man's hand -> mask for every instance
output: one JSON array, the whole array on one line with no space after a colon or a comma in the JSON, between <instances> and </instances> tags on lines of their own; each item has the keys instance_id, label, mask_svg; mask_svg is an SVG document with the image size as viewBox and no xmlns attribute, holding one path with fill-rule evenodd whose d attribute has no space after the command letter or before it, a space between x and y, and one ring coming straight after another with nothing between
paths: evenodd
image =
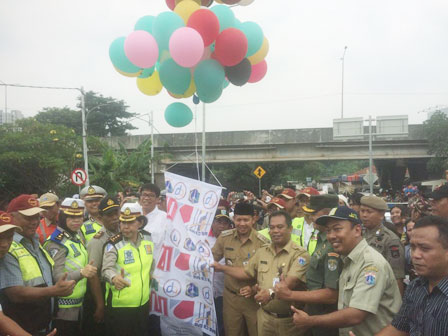
<instances>
[{"instance_id":1,"label":"man's hand","mask_svg":"<svg viewBox=\"0 0 448 336\"><path fill-rule=\"evenodd\" d=\"M257 293L254 297L255 301L259 303L261 305L267 304L271 299L269 292L267 289L261 289L257 283L255 286Z\"/></svg>"},{"instance_id":2,"label":"man's hand","mask_svg":"<svg viewBox=\"0 0 448 336\"><path fill-rule=\"evenodd\" d=\"M95 323L100 323L104 321L104 317L105 309L104 305L98 305L95 310L94 315L93 315Z\"/></svg>"},{"instance_id":3,"label":"man's hand","mask_svg":"<svg viewBox=\"0 0 448 336\"><path fill-rule=\"evenodd\" d=\"M124 274L124 269L122 268L120 274L115 276L112 278L112 282L114 286L117 290L121 290L126 287L130 287L130 286L129 282L124 279L125 275Z\"/></svg>"},{"instance_id":4,"label":"man's hand","mask_svg":"<svg viewBox=\"0 0 448 336\"><path fill-rule=\"evenodd\" d=\"M296 309L294 306L291 306L291 309L294 313L293 317L293 321L295 325L298 329L306 329L312 326L309 320L310 318L308 314L301 310Z\"/></svg>"},{"instance_id":5,"label":"man's hand","mask_svg":"<svg viewBox=\"0 0 448 336\"><path fill-rule=\"evenodd\" d=\"M349 333L349 336L356 336L351 330Z\"/></svg>"},{"instance_id":6,"label":"man's hand","mask_svg":"<svg viewBox=\"0 0 448 336\"><path fill-rule=\"evenodd\" d=\"M71 295L76 284L77 283L73 280L68 281L66 280L69 273L65 273L56 283L53 287L54 287L54 292L55 290L54 296L61 297L63 297Z\"/></svg>"},{"instance_id":7,"label":"man's hand","mask_svg":"<svg viewBox=\"0 0 448 336\"><path fill-rule=\"evenodd\" d=\"M55 328L48 334L46 335L48 336L52 336L56 335L57 331L57 329Z\"/></svg>"},{"instance_id":8,"label":"man's hand","mask_svg":"<svg viewBox=\"0 0 448 336\"><path fill-rule=\"evenodd\" d=\"M217 272L223 272L223 265L215 261L214 261L212 265L210 266L213 267L214 267L216 273Z\"/></svg>"},{"instance_id":9,"label":"man's hand","mask_svg":"<svg viewBox=\"0 0 448 336\"><path fill-rule=\"evenodd\" d=\"M252 287L250 286L246 286L242 288L240 288L240 295L244 296L245 298L249 298L254 295L253 294Z\"/></svg>"},{"instance_id":10,"label":"man's hand","mask_svg":"<svg viewBox=\"0 0 448 336\"><path fill-rule=\"evenodd\" d=\"M87 265L79 271L84 278L90 278L97 274L97 267L93 266L94 261L92 260L91 260L88 265Z\"/></svg>"},{"instance_id":11,"label":"man's hand","mask_svg":"<svg viewBox=\"0 0 448 336\"><path fill-rule=\"evenodd\" d=\"M292 292L289 288L285 280L283 275L281 275L281 281L276 284L274 288L275 296L277 298L281 300L290 300L291 294L292 296Z\"/></svg>"}]
</instances>

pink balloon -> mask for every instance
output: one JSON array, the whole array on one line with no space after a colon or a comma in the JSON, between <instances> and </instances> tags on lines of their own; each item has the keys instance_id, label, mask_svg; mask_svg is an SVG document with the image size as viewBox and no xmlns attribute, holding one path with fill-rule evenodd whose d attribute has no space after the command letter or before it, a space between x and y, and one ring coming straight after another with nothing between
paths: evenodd
<instances>
[{"instance_id":1,"label":"pink balloon","mask_svg":"<svg viewBox=\"0 0 448 336\"><path fill-rule=\"evenodd\" d=\"M176 5L175 0L166 0L166 3L169 9L173 11L174 11L174 9Z\"/></svg>"},{"instance_id":2,"label":"pink balloon","mask_svg":"<svg viewBox=\"0 0 448 336\"><path fill-rule=\"evenodd\" d=\"M204 44L203 40L201 36L195 29L188 27L182 27L174 31L170 38L169 45L169 50L172 57L175 62L181 66L184 67L190 68L196 65L201 59L203 55L204 51Z\"/></svg>"},{"instance_id":3,"label":"pink balloon","mask_svg":"<svg viewBox=\"0 0 448 336\"><path fill-rule=\"evenodd\" d=\"M252 65L252 70L251 75L248 81L250 83L255 83L261 80L266 75L267 71L267 65L266 60L264 60L254 65Z\"/></svg>"},{"instance_id":4,"label":"pink balloon","mask_svg":"<svg viewBox=\"0 0 448 336\"><path fill-rule=\"evenodd\" d=\"M141 30L137 30L129 34L125 40L124 45L124 49L126 57L135 65L141 68L149 68L155 65L159 55L159 51L157 43L155 39L151 34L146 31Z\"/></svg>"}]
</instances>

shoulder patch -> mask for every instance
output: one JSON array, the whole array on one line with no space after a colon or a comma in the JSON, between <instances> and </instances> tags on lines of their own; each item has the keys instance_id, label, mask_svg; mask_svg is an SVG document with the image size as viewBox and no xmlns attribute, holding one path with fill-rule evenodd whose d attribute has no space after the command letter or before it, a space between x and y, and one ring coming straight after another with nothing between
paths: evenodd
<instances>
[{"instance_id":1,"label":"shoulder patch","mask_svg":"<svg viewBox=\"0 0 448 336\"><path fill-rule=\"evenodd\" d=\"M338 253L334 252L332 252L328 253L329 258L330 257L334 257L338 258L340 255Z\"/></svg>"},{"instance_id":2,"label":"shoulder patch","mask_svg":"<svg viewBox=\"0 0 448 336\"><path fill-rule=\"evenodd\" d=\"M263 242L263 243L268 244L270 243L270 240L266 237L259 233L257 233L257 238Z\"/></svg>"},{"instance_id":3,"label":"shoulder patch","mask_svg":"<svg viewBox=\"0 0 448 336\"><path fill-rule=\"evenodd\" d=\"M378 272L378 268L375 266L367 266L362 270L365 272L370 272L368 271L374 272Z\"/></svg>"},{"instance_id":4,"label":"shoulder patch","mask_svg":"<svg viewBox=\"0 0 448 336\"><path fill-rule=\"evenodd\" d=\"M399 246L397 245L392 245L389 247L391 254L391 256L394 258L398 258L400 257L400 253Z\"/></svg>"},{"instance_id":5,"label":"shoulder patch","mask_svg":"<svg viewBox=\"0 0 448 336\"><path fill-rule=\"evenodd\" d=\"M121 233L119 233L109 238L109 241L113 244L115 244L121 241L122 239L122 237Z\"/></svg>"},{"instance_id":6,"label":"shoulder patch","mask_svg":"<svg viewBox=\"0 0 448 336\"><path fill-rule=\"evenodd\" d=\"M225 237L233 234L235 229L228 229L230 230L226 230L222 232L221 232L220 236Z\"/></svg>"},{"instance_id":7,"label":"shoulder patch","mask_svg":"<svg viewBox=\"0 0 448 336\"><path fill-rule=\"evenodd\" d=\"M50 255L53 259L59 250L55 248L53 250L52 248L49 252Z\"/></svg>"},{"instance_id":8,"label":"shoulder patch","mask_svg":"<svg viewBox=\"0 0 448 336\"><path fill-rule=\"evenodd\" d=\"M94 236L93 238L95 239L99 239L104 235L104 231L98 231Z\"/></svg>"},{"instance_id":9,"label":"shoulder patch","mask_svg":"<svg viewBox=\"0 0 448 336\"><path fill-rule=\"evenodd\" d=\"M305 258L303 257L299 257L298 259L298 263L301 267L302 266L306 265L307 262Z\"/></svg>"},{"instance_id":10,"label":"shoulder patch","mask_svg":"<svg viewBox=\"0 0 448 336\"><path fill-rule=\"evenodd\" d=\"M56 240L61 241L62 241L62 240L64 237L64 232L62 232L58 234L55 238Z\"/></svg>"}]
</instances>

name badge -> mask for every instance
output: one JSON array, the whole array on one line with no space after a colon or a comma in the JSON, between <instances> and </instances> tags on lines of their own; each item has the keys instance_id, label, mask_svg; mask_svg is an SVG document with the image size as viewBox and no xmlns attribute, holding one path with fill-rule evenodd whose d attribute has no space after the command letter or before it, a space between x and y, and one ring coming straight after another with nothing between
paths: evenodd
<instances>
[{"instance_id":1,"label":"name badge","mask_svg":"<svg viewBox=\"0 0 448 336\"><path fill-rule=\"evenodd\" d=\"M280 283L280 278L279 277L275 277L273 280L273 286L274 288L276 284Z\"/></svg>"}]
</instances>

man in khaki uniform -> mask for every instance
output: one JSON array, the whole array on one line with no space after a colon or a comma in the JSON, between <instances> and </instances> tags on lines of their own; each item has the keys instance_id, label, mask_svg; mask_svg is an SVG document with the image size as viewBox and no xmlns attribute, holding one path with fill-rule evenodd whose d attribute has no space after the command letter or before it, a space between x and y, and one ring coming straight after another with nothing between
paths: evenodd
<instances>
[{"instance_id":1,"label":"man in khaki uniform","mask_svg":"<svg viewBox=\"0 0 448 336\"><path fill-rule=\"evenodd\" d=\"M292 320L291 303L287 301L276 299L274 293L274 286L281 281L285 281L290 289L305 289L305 275L309 262L309 255L304 248L300 247L291 240L292 220L288 213L280 210L271 214L269 227L272 243L265 245L257 251L244 268L225 265L214 264L216 270L222 270L228 275L241 280L257 279L255 299L260 307L257 312L258 336L275 336L304 335L304 330L296 329Z\"/></svg>"},{"instance_id":2,"label":"man in khaki uniform","mask_svg":"<svg viewBox=\"0 0 448 336\"><path fill-rule=\"evenodd\" d=\"M235 229L223 231L218 238L212 250L215 261L225 258L225 264L230 267L241 267L246 265L260 247L270 241L260 234L253 228L255 224L253 204L239 203L235 206L234 217ZM249 293L251 292L251 288L255 283L253 279L239 280L235 279L229 276L225 276L223 299L223 305L224 327L226 336L239 336L244 335L257 336L257 321L256 312L258 306Z\"/></svg>"},{"instance_id":3,"label":"man in khaki uniform","mask_svg":"<svg viewBox=\"0 0 448 336\"><path fill-rule=\"evenodd\" d=\"M403 295L404 289L403 280L405 277L405 255L403 246L400 241L400 238L389 229L385 227L383 223L385 211L387 211L388 207L386 202L380 198L372 195L373 196L364 196L361 198L360 217L365 229L363 235L369 245L377 250L390 264L394 273L401 294Z\"/></svg>"},{"instance_id":4,"label":"man in khaki uniform","mask_svg":"<svg viewBox=\"0 0 448 336\"><path fill-rule=\"evenodd\" d=\"M366 240L362 236L362 229L358 214L353 209L343 206L331 210L329 215L319 217L316 222L327 227L327 237L336 252L342 255L343 263L343 269L340 277L339 288L338 311L329 314L310 316L304 312L295 309L294 322L298 327L307 328L319 325L323 327L340 327L340 336L348 336L350 331L359 336L371 336L389 324L401 306L401 296L390 265L381 254L367 244Z\"/></svg>"}]
</instances>

